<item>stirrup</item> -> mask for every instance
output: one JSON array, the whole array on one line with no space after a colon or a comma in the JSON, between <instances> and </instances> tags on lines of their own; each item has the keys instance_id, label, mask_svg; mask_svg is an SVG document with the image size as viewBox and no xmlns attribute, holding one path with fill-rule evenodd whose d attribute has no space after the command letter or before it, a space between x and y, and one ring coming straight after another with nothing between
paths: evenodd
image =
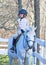
<instances>
[{"instance_id":1,"label":"stirrup","mask_svg":"<svg viewBox=\"0 0 46 65\"><path fill-rule=\"evenodd\" d=\"M13 54L14 53L14 49L11 48L10 50Z\"/></svg>"},{"instance_id":2,"label":"stirrup","mask_svg":"<svg viewBox=\"0 0 46 65\"><path fill-rule=\"evenodd\" d=\"M9 50L13 53L14 53L14 50Z\"/></svg>"}]
</instances>

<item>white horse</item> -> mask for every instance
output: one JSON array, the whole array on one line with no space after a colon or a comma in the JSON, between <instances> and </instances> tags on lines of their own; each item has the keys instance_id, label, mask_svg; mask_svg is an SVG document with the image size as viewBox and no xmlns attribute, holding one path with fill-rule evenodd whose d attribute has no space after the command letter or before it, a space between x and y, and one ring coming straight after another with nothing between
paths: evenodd
<instances>
[{"instance_id":1,"label":"white horse","mask_svg":"<svg viewBox=\"0 0 46 65\"><path fill-rule=\"evenodd\" d=\"M12 46L13 39L15 36L16 35L12 35L9 39L8 46L8 51L9 61L9 65L12 65L12 62L13 58L18 59L18 65L23 65L25 61L27 64L28 65L30 65L30 61L31 51L33 44L34 38L36 34L35 33L35 28L31 27L30 27L28 28L27 28L23 34L21 36L16 45L17 53L16 55L15 51L13 54L10 50L10 49Z\"/></svg>"}]
</instances>

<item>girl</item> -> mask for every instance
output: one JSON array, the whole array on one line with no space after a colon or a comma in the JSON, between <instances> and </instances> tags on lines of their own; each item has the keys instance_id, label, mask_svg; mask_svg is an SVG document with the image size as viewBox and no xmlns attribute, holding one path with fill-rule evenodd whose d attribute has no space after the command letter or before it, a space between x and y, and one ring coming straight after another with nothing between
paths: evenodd
<instances>
[{"instance_id":1,"label":"girl","mask_svg":"<svg viewBox=\"0 0 46 65\"><path fill-rule=\"evenodd\" d=\"M17 27L17 33L15 34L15 38L13 40L13 44L11 50L10 48L11 52L14 52L14 49L17 54L16 48L16 44L20 37L23 32L24 34L24 32L29 25L29 23L27 19L26 20L27 12L25 9L21 9L18 14Z\"/></svg>"}]
</instances>

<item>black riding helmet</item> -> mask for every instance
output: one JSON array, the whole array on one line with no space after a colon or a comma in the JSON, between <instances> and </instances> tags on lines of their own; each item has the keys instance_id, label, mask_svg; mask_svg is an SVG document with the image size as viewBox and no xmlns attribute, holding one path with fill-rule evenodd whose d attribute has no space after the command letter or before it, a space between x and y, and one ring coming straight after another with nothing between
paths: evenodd
<instances>
[{"instance_id":1,"label":"black riding helmet","mask_svg":"<svg viewBox=\"0 0 46 65\"><path fill-rule=\"evenodd\" d=\"M27 16L27 11L25 9L21 9L18 14L23 14Z\"/></svg>"}]
</instances>

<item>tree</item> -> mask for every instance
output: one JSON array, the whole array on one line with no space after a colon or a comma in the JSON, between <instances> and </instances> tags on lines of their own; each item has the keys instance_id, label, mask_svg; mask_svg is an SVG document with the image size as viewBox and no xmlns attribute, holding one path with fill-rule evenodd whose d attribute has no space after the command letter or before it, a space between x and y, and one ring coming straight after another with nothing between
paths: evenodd
<instances>
[{"instance_id":1,"label":"tree","mask_svg":"<svg viewBox=\"0 0 46 65\"><path fill-rule=\"evenodd\" d=\"M37 25L36 35L39 39L40 35L40 9L39 4L39 0L34 0L34 7L35 13L34 14L35 24L35 28ZM39 45L37 43L37 51L39 54ZM37 58L36 65L39 65L39 60Z\"/></svg>"},{"instance_id":2,"label":"tree","mask_svg":"<svg viewBox=\"0 0 46 65\"><path fill-rule=\"evenodd\" d=\"M22 0L18 0L18 9L19 11L22 7Z\"/></svg>"}]
</instances>

